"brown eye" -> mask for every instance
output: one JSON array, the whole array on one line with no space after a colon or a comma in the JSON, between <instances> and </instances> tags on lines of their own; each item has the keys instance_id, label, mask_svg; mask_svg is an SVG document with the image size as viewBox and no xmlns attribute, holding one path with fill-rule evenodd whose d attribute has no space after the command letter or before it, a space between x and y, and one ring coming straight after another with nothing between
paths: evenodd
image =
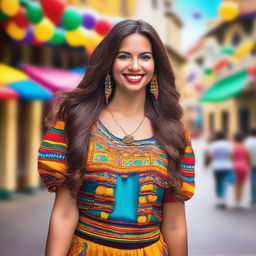
<instances>
[{"instance_id":1,"label":"brown eye","mask_svg":"<svg viewBox=\"0 0 256 256\"><path fill-rule=\"evenodd\" d=\"M129 56L124 54L121 55L120 56L119 54L118 59L125 60L129 58Z\"/></svg>"},{"instance_id":2,"label":"brown eye","mask_svg":"<svg viewBox=\"0 0 256 256\"><path fill-rule=\"evenodd\" d=\"M143 55L140 57L144 60L148 60L151 59L151 56L149 55Z\"/></svg>"}]
</instances>

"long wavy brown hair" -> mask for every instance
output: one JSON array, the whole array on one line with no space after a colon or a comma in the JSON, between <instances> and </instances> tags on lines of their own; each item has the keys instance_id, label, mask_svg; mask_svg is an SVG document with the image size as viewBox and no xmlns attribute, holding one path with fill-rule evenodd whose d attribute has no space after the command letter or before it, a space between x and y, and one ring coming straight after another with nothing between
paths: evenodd
<instances>
[{"instance_id":1,"label":"long wavy brown hair","mask_svg":"<svg viewBox=\"0 0 256 256\"><path fill-rule=\"evenodd\" d=\"M184 149L186 145L186 138L181 120L182 116L182 110L178 101L180 96L176 89L175 82L175 77L165 48L159 36L153 27L147 23L141 20L137 20L127 19L115 25L96 48L90 58L83 79L75 90L62 94L62 101L56 111L49 114L48 119L54 121L61 120L65 122L65 132L68 146L67 155L68 172L66 185L69 187L74 196L77 192L81 182L86 163L87 158L90 130L99 117L99 115L106 104L104 94L104 83L106 74L112 70L112 66L118 52L121 42L125 37L134 33L138 33L148 38L151 43L152 47L155 64L155 72L158 78L159 94L157 101L149 91L149 86L147 86L145 109L145 114L151 121L155 138L160 145L166 152L168 159L168 169L170 176L169 182L172 193L176 193L179 198L182 199L182 195L177 194L177 190L181 187L180 168L180 163L184 153ZM115 89L115 82L112 78L113 96Z\"/></svg>"}]
</instances>

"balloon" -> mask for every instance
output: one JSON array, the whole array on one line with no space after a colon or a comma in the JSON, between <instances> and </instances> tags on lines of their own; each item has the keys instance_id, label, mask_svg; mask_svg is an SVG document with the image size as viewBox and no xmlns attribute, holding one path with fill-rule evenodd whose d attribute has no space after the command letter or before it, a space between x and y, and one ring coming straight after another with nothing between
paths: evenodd
<instances>
[{"instance_id":1,"label":"balloon","mask_svg":"<svg viewBox=\"0 0 256 256\"><path fill-rule=\"evenodd\" d=\"M103 37L98 35L96 32L92 31L88 31L87 34L87 36L84 42L84 47L88 50L90 51L95 49L99 43L100 43L103 38Z\"/></svg>"},{"instance_id":2,"label":"balloon","mask_svg":"<svg viewBox=\"0 0 256 256\"><path fill-rule=\"evenodd\" d=\"M29 20L28 22L26 15L26 11L25 8L21 6L18 12L13 18L13 20L16 24L18 26L22 28L26 28L29 24Z\"/></svg>"},{"instance_id":3,"label":"balloon","mask_svg":"<svg viewBox=\"0 0 256 256\"><path fill-rule=\"evenodd\" d=\"M15 22L10 22L7 26L6 31L9 36L16 40L21 40L25 37L26 31L25 29L21 28L14 23Z\"/></svg>"},{"instance_id":4,"label":"balloon","mask_svg":"<svg viewBox=\"0 0 256 256\"><path fill-rule=\"evenodd\" d=\"M80 14L76 9L72 8L68 8L64 11L63 15L62 20L63 27L67 30L71 30L69 31L76 30L82 23L82 18Z\"/></svg>"},{"instance_id":5,"label":"balloon","mask_svg":"<svg viewBox=\"0 0 256 256\"><path fill-rule=\"evenodd\" d=\"M228 55L232 55L234 53L234 49L231 47L224 47L221 49L221 53Z\"/></svg>"},{"instance_id":6,"label":"balloon","mask_svg":"<svg viewBox=\"0 0 256 256\"><path fill-rule=\"evenodd\" d=\"M251 76L256 76L256 67L254 66L250 67L248 70L248 74Z\"/></svg>"},{"instance_id":7,"label":"balloon","mask_svg":"<svg viewBox=\"0 0 256 256\"><path fill-rule=\"evenodd\" d=\"M20 0L1 0L0 3L0 7L2 12L8 16L12 16L16 15L18 11L20 6L19 1Z\"/></svg>"},{"instance_id":8,"label":"balloon","mask_svg":"<svg viewBox=\"0 0 256 256\"><path fill-rule=\"evenodd\" d=\"M195 79L197 75L195 74L197 73L191 72L187 77L186 81L189 82Z\"/></svg>"},{"instance_id":9,"label":"balloon","mask_svg":"<svg viewBox=\"0 0 256 256\"><path fill-rule=\"evenodd\" d=\"M196 91L201 92L205 91L204 90L204 86L202 84L196 83L194 86L196 90Z\"/></svg>"},{"instance_id":10,"label":"balloon","mask_svg":"<svg viewBox=\"0 0 256 256\"><path fill-rule=\"evenodd\" d=\"M95 29L96 32L101 35L106 35L112 27L112 24L105 20L98 20L94 29Z\"/></svg>"},{"instance_id":11,"label":"balloon","mask_svg":"<svg viewBox=\"0 0 256 256\"><path fill-rule=\"evenodd\" d=\"M235 51L235 55L242 57L243 56L249 53L254 47L255 43L253 42L247 42L238 47Z\"/></svg>"},{"instance_id":12,"label":"balloon","mask_svg":"<svg viewBox=\"0 0 256 256\"><path fill-rule=\"evenodd\" d=\"M26 33L24 39L23 38L22 42L28 43L32 41L34 35L33 28L31 25L27 27Z\"/></svg>"},{"instance_id":13,"label":"balloon","mask_svg":"<svg viewBox=\"0 0 256 256\"><path fill-rule=\"evenodd\" d=\"M198 19L200 19L202 17L202 13L198 11L196 11L192 13L193 18Z\"/></svg>"},{"instance_id":14,"label":"balloon","mask_svg":"<svg viewBox=\"0 0 256 256\"><path fill-rule=\"evenodd\" d=\"M86 37L86 30L84 28L80 27L78 29L71 31L67 31L65 35L66 40L69 45L75 47L77 47L82 46L84 41L85 41Z\"/></svg>"},{"instance_id":15,"label":"balloon","mask_svg":"<svg viewBox=\"0 0 256 256\"><path fill-rule=\"evenodd\" d=\"M54 45L59 45L64 43L65 41L65 34L63 29L59 28L58 27L55 31L54 35L53 36L50 40L50 42Z\"/></svg>"},{"instance_id":16,"label":"balloon","mask_svg":"<svg viewBox=\"0 0 256 256\"><path fill-rule=\"evenodd\" d=\"M213 72L214 71L210 68L205 68L204 70L204 74L209 75L211 75Z\"/></svg>"},{"instance_id":17,"label":"balloon","mask_svg":"<svg viewBox=\"0 0 256 256\"><path fill-rule=\"evenodd\" d=\"M34 31L36 39L40 40L38 41L44 42L50 40L54 34L55 30L55 26L52 23L48 18L44 18L42 21L34 26Z\"/></svg>"},{"instance_id":18,"label":"balloon","mask_svg":"<svg viewBox=\"0 0 256 256\"><path fill-rule=\"evenodd\" d=\"M96 23L96 18L91 14L83 14L82 17L83 22L83 26L88 29L93 29Z\"/></svg>"},{"instance_id":19,"label":"balloon","mask_svg":"<svg viewBox=\"0 0 256 256\"><path fill-rule=\"evenodd\" d=\"M60 23L63 13L67 5L67 4L65 0L41 0L41 3L42 9L44 13L52 22L56 24Z\"/></svg>"},{"instance_id":20,"label":"balloon","mask_svg":"<svg viewBox=\"0 0 256 256\"><path fill-rule=\"evenodd\" d=\"M225 21L230 21L234 19L238 16L239 12L239 8L237 3L230 1L226 1L222 3L219 8L218 11L219 16Z\"/></svg>"},{"instance_id":21,"label":"balloon","mask_svg":"<svg viewBox=\"0 0 256 256\"><path fill-rule=\"evenodd\" d=\"M37 39L38 38L33 37L32 42L33 45L38 45L36 46L42 45L42 42Z\"/></svg>"},{"instance_id":22,"label":"balloon","mask_svg":"<svg viewBox=\"0 0 256 256\"><path fill-rule=\"evenodd\" d=\"M8 16L1 11L0 12L0 22L4 21L10 18L8 17L10 16Z\"/></svg>"},{"instance_id":23,"label":"balloon","mask_svg":"<svg viewBox=\"0 0 256 256\"><path fill-rule=\"evenodd\" d=\"M225 58L224 58L220 60L214 65L213 69L217 71L218 70L220 70L225 67L229 64L229 61Z\"/></svg>"},{"instance_id":24,"label":"balloon","mask_svg":"<svg viewBox=\"0 0 256 256\"><path fill-rule=\"evenodd\" d=\"M43 19L43 13L38 3L30 3L27 8L26 12L26 16L29 21L36 24L42 21Z\"/></svg>"}]
</instances>

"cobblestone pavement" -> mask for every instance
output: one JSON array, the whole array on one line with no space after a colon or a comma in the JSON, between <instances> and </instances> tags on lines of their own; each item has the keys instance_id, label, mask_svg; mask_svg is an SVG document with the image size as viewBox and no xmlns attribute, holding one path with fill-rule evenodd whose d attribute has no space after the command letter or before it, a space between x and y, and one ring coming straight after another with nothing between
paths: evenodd
<instances>
[{"instance_id":1,"label":"cobblestone pavement","mask_svg":"<svg viewBox=\"0 0 256 256\"><path fill-rule=\"evenodd\" d=\"M205 145L203 139L195 139L193 143L196 155L197 162L196 169L196 181L197 187L195 197L186 203L187 215L187 222L189 234L189 256L256 256L256 209L251 209L248 207L249 197L249 186L247 188L243 204L244 208L237 210L234 206L231 187L228 192L228 210L217 210L215 207L215 198L213 188L213 184L212 173L202 167L202 153ZM54 200L54 195L44 191L40 191L37 195L31 196L19 193L14 200L7 202L0 202L0 256L43 256L51 208Z\"/></svg>"}]
</instances>

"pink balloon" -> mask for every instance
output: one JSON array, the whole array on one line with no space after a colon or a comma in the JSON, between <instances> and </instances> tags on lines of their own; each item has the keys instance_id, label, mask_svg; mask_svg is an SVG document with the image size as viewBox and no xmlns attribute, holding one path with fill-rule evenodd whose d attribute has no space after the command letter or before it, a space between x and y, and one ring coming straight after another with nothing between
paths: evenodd
<instances>
[{"instance_id":1,"label":"pink balloon","mask_svg":"<svg viewBox=\"0 0 256 256\"><path fill-rule=\"evenodd\" d=\"M63 13L67 5L66 1L64 0L41 0L41 6L44 13L53 23L58 24L60 23Z\"/></svg>"}]
</instances>

